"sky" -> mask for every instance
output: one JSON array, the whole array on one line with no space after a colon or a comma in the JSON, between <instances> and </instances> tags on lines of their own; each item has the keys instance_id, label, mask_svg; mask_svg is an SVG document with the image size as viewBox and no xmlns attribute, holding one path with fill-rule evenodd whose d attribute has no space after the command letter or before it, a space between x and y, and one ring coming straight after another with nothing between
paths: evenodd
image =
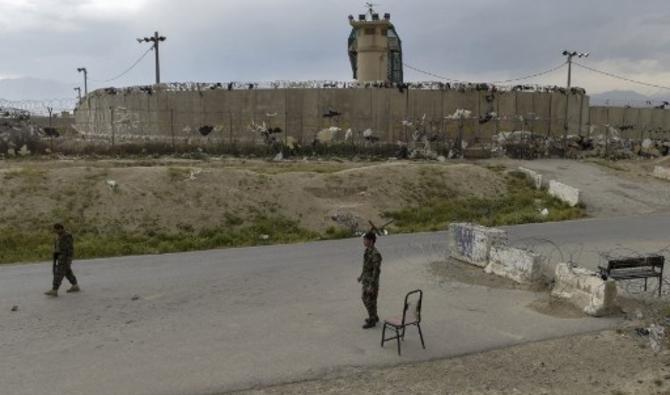
<instances>
[{"instance_id":1,"label":"sky","mask_svg":"<svg viewBox=\"0 0 670 395\"><path fill-rule=\"evenodd\" d=\"M115 81L101 82L121 74L148 49L149 45L135 40L158 31L168 39L160 46L162 81L198 82L298 80L352 80L347 53L347 39L350 32L347 16L365 12L364 1L339 0L0 0L0 78L36 78L81 86L82 75L75 70L84 66L89 70L90 90L103 87L149 84L154 81L153 53L149 53L133 70ZM389 12L403 43L404 63L449 78L472 81L494 81L522 76L549 69L566 61L561 52L565 49L592 53L589 58L576 60L593 68L660 85L670 86L670 8L665 0L379 0L378 13ZM646 95L670 95L670 90L640 86L594 73L574 66L573 85L585 87L590 94L614 90L633 90ZM554 85L565 85L567 70L563 69L527 82ZM405 68L406 81L437 80Z\"/></svg>"}]
</instances>

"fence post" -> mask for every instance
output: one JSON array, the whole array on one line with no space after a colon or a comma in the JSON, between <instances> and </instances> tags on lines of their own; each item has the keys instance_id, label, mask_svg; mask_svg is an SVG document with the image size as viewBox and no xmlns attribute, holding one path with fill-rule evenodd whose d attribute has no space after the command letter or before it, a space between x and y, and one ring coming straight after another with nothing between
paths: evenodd
<instances>
[{"instance_id":1,"label":"fence post","mask_svg":"<svg viewBox=\"0 0 670 395\"><path fill-rule=\"evenodd\" d=\"M583 136L583 122L584 98L585 94L582 94L581 97L580 105L579 126L579 136Z\"/></svg>"},{"instance_id":2,"label":"fence post","mask_svg":"<svg viewBox=\"0 0 670 395\"><path fill-rule=\"evenodd\" d=\"M547 123L547 127L546 138L552 137L553 138L552 128L553 112L553 99L554 95L552 93L548 93L549 97L549 99L548 118L546 119Z\"/></svg>"},{"instance_id":3,"label":"fence post","mask_svg":"<svg viewBox=\"0 0 670 395\"><path fill-rule=\"evenodd\" d=\"M110 116L111 136L111 144L113 148L115 145L115 128L114 121L115 113L114 108L112 105L110 108Z\"/></svg>"},{"instance_id":4,"label":"fence post","mask_svg":"<svg viewBox=\"0 0 670 395\"><path fill-rule=\"evenodd\" d=\"M171 137L171 141L173 152L176 152L175 133L174 114L174 109L170 109L170 123Z\"/></svg>"},{"instance_id":5,"label":"fence post","mask_svg":"<svg viewBox=\"0 0 670 395\"><path fill-rule=\"evenodd\" d=\"M464 116L462 113L459 118L459 128L458 143L458 147L459 159L461 159L464 157L463 152L463 147L464 127Z\"/></svg>"},{"instance_id":6,"label":"fence post","mask_svg":"<svg viewBox=\"0 0 670 395\"><path fill-rule=\"evenodd\" d=\"M610 133L610 125L609 122L606 126L605 124L605 159L609 159L610 153L609 155Z\"/></svg>"},{"instance_id":7,"label":"fence post","mask_svg":"<svg viewBox=\"0 0 670 395\"><path fill-rule=\"evenodd\" d=\"M569 126L569 104L570 92L569 87L566 91L565 96L566 100L565 105L565 110L563 138L563 152L562 157L565 158L567 157L567 153L568 143L567 145Z\"/></svg>"},{"instance_id":8,"label":"fence post","mask_svg":"<svg viewBox=\"0 0 670 395\"><path fill-rule=\"evenodd\" d=\"M230 111L228 111L228 142L232 147L233 143L233 113Z\"/></svg>"}]
</instances>

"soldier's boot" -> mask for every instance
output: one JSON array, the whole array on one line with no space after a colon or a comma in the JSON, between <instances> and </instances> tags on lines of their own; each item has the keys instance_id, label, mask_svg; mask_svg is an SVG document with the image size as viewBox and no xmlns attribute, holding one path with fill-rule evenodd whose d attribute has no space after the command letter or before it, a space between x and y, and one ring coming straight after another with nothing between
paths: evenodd
<instances>
[{"instance_id":1,"label":"soldier's boot","mask_svg":"<svg viewBox=\"0 0 670 395\"><path fill-rule=\"evenodd\" d=\"M361 327L364 329L369 329L375 327L377 323L378 322L373 319L366 319L365 324Z\"/></svg>"},{"instance_id":2,"label":"soldier's boot","mask_svg":"<svg viewBox=\"0 0 670 395\"><path fill-rule=\"evenodd\" d=\"M78 285L76 284L74 285L73 285L65 292L69 293L73 293L80 292L80 289Z\"/></svg>"},{"instance_id":3,"label":"soldier's boot","mask_svg":"<svg viewBox=\"0 0 670 395\"><path fill-rule=\"evenodd\" d=\"M52 297L57 297L58 295L58 291L53 289L43 293L46 295Z\"/></svg>"}]
</instances>

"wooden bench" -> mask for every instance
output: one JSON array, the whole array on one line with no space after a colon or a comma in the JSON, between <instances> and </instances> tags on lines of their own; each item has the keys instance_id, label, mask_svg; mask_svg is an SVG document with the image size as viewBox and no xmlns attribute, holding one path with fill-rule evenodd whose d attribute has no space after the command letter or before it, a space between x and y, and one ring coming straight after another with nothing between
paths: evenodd
<instances>
[{"instance_id":1,"label":"wooden bench","mask_svg":"<svg viewBox=\"0 0 670 395\"><path fill-rule=\"evenodd\" d=\"M648 255L648 256L624 258L609 260L607 268L599 267L601 276L605 280L609 278L616 280L645 279L644 290L647 291L647 278L657 278L659 283L658 290L658 295L660 298L663 279L664 256L658 255Z\"/></svg>"}]
</instances>

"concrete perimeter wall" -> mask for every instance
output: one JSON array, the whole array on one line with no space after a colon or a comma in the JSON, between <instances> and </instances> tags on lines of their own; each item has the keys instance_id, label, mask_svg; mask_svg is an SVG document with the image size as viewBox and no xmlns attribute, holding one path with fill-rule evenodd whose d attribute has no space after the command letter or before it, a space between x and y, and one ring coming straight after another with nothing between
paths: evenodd
<instances>
[{"instance_id":1,"label":"concrete perimeter wall","mask_svg":"<svg viewBox=\"0 0 670 395\"><path fill-rule=\"evenodd\" d=\"M303 144L310 144L319 130L335 125L345 130L351 128L354 142L361 141L363 130L373 129L382 142L411 141L413 131L402 124L402 120L417 120L425 116L426 129L438 142L457 138L459 121L444 118L459 109L472 111L474 119L464 121L463 139L470 142L489 141L491 136L498 131L529 130L539 134L562 136L564 131L566 95L559 92L495 92L448 89L351 88L291 88L234 90L218 89L172 91L159 86L148 89L131 88L115 90L99 90L91 93L75 111L77 130L90 136L95 136L120 142L127 139L158 140L174 139L179 142L204 139L198 131L202 126L210 126L214 128L205 140L224 142L256 142L260 138L247 130L251 122L266 122L271 128L281 128L284 138L291 137ZM588 132L588 96L573 93L569 95L570 102L569 121L570 133ZM500 119L480 124L479 118L491 112L497 113ZM328 118L322 116L330 110L342 113L340 117Z\"/></svg>"},{"instance_id":2,"label":"concrete perimeter wall","mask_svg":"<svg viewBox=\"0 0 670 395\"><path fill-rule=\"evenodd\" d=\"M590 107L589 122L593 126L592 131L593 135L603 135L607 133L606 124L617 129L621 130L621 137L637 140L642 140L646 138L657 139L666 139L670 138L670 110L653 108L614 107L598 106Z\"/></svg>"}]
</instances>

